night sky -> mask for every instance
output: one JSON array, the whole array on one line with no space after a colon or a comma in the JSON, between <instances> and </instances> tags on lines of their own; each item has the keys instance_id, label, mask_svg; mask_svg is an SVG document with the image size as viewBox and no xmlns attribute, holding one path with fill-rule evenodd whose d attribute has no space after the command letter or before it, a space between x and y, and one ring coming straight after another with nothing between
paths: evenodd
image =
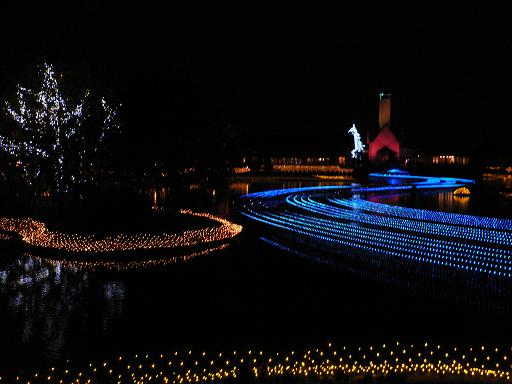
<instances>
[{"instance_id":1,"label":"night sky","mask_svg":"<svg viewBox=\"0 0 512 384\"><path fill-rule=\"evenodd\" d=\"M470 8L451 10L421 6L416 9L373 9L369 4L359 9L337 7L330 9L257 7L241 9L192 7L188 9L163 7L157 3L139 2L134 7L118 2L89 1L32 6L26 4L6 8L1 28L3 39L0 67L0 98L13 98L15 83L28 83L36 65L48 61L61 70L70 89L92 88L123 105L122 119L124 130L121 153L128 158L194 157L197 151L214 151L225 139L248 150L277 153L345 151L351 146L351 138L346 132L354 121L362 133L377 128L378 92L385 91L393 93L392 129L397 132L404 146L464 152L507 153L507 142L501 137L510 131L512 40L505 11Z\"/></svg>"}]
</instances>

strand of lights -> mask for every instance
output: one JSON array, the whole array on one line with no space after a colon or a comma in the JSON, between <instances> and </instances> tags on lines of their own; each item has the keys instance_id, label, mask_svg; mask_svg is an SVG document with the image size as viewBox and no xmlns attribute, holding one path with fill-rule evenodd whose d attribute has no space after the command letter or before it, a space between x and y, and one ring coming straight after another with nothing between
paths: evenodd
<instances>
[{"instance_id":1,"label":"strand of lights","mask_svg":"<svg viewBox=\"0 0 512 384\"><path fill-rule=\"evenodd\" d=\"M214 221L217 225L194 230L186 230L181 233L163 234L135 234L131 235L123 234L101 238L93 236L86 236L67 234L47 229L44 223L29 218L21 219L4 218L0 219L0 230L7 232L13 232L18 234L23 242L33 247L59 250L70 252L97 253L129 251L138 250L165 249L210 244L231 239L242 231L242 227L227 220L207 213L199 213L188 210L180 210L179 213L208 219Z\"/></svg>"},{"instance_id":2,"label":"strand of lights","mask_svg":"<svg viewBox=\"0 0 512 384\"><path fill-rule=\"evenodd\" d=\"M448 213L429 210L400 207L376 202L372 202L358 198L346 199L333 198L330 201L334 203L355 209L360 209L371 212L381 214L397 217L407 218L432 222L446 223L455 225L468 226L473 226L479 228L486 228L502 230L512 230L512 220L500 218L475 216L471 215L452 213Z\"/></svg>"},{"instance_id":3,"label":"strand of lights","mask_svg":"<svg viewBox=\"0 0 512 384\"><path fill-rule=\"evenodd\" d=\"M417 176L413 175L391 174L387 173L369 173L369 177L388 179L403 179L411 182L414 184L445 184L443 183L452 184L462 184L460 185L469 184L475 184L474 180L458 178L442 177ZM419 180L423 180L419 182L412 182Z\"/></svg>"},{"instance_id":4,"label":"strand of lights","mask_svg":"<svg viewBox=\"0 0 512 384\"><path fill-rule=\"evenodd\" d=\"M310 216L291 213L275 214L267 213L263 215L254 211L241 212L251 218L298 235L309 237L332 246L333 250L337 250L341 246L344 250L357 249L367 253L398 257L411 260L430 263L470 271L480 272L498 276L511 277L510 252L494 256L492 248L484 247L470 248L453 241L443 241L385 230L355 226L349 223L340 223L329 220L318 219Z\"/></svg>"},{"instance_id":5,"label":"strand of lights","mask_svg":"<svg viewBox=\"0 0 512 384\"><path fill-rule=\"evenodd\" d=\"M369 213L355 210L361 208L351 199L349 209L344 209L339 206L346 200L331 197L331 193L350 188L351 192L384 190L394 191L413 187L410 185L363 188L339 187L312 187L260 192L244 196L240 201L240 213L259 222L284 231L296 242L303 242L302 238L308 238L328 246L333 254L350 253L354 250L381 257L395 257L416 262L426 263L507 278L512 277L512 233L506 230L487 229L486 226L499 227L500 223L492 218L480 218L476 216L447 214L447 219L442 212L429 213L416 210L408 213L409 208L385 205L381 204L376 206L386 208L378 211L372 203L359 199L363 208L372 208ZM452 186L458 185L459 179L441 182L444 178L426 178L421 182L423 187ZM396 207L402 215L394 213ZM414 176L415 180L422 179ZM325 202L317 201L322 198Z\"/></svg>"},{"instance_id":6,"label":"strand of lights","mask_svg":"<svg viewBox=\"0 0 512 384\"><path fill-rule=\"evenodd\" d=\"M314 191L319 193L324 192L332 192L336 190L349 190L353 193L372 192L389 191L389 192L405 190L412 190L413 188L424 189L453 188L475 183L473 180L444 177L443 178L420 176L404 176L404 178L410 179L411 183L408 185L375 187L363 187L351 185L341 186L320 186L279 189L256 192L241 196L241 199L272 198L298 192ZM393 178L395 177L383 174L378 174L385 178Z\"/></svg>"},{"instance_id":7,"label":"strand of lights","mask_svg":"<svg viewBox=\"0 0 512 384\"><path fill-rule=\"evenodd\" d=\"M390 344L386 344L337 347L331 343L319 348L278 352L271 352L260 350L250 350L222 352L196 352L191 350L157 354L121 355L109 360L95 361L83 366L75 367L69 362L62 366L56 366L23 376L7 377L0 375L0 382L29 384L52 383L71 383L82 384L94 382L132 383L143 384L152 382L170 384L217 382L228 379L236 382L263 381L273 378L285 377L312 381L342 376L347 378L361 375L386 376L392 374L398 374L408 378L427 379L441 376L446 379L466 380L470 378L484 380L511 381L512 367L510 360L512 348L499 348L485 345L473 346L443 346L427 342L418 344L402 343L398 341Z\"/></svg>"},{"instance_id":8,"label":"strand of lights","mask_svg":"<svg viewBox=\"0 0 512 384\"><path fill-rule=\"evenodd\" d=\"M348 173L352 173L352 170L348 168L343 168L338 165L309 165L305 164L297 165L287 164L289 165L272 165L272 170L285 173L324 173L331 174Z\"/></svg>"},{"instance_id":9,"label":"strand of lights","mask_svg":"<svg viewBox=\"0 0 512 384\"><path fill-rule=\"evenodd\" d=\"M340 175L324 175L320 174L318 175L314 175L312 176L316 179L333 181L342 180L352 180L352 176Z\"/></svg>"},{"instance_id":10,"label":"strand of lights","mask_svg":"<svg viewBox=\"0 0 512 384\"><path fill-rule=\"evenodd\" d=\"M340 208L314 201L311 196L307 196L307 202L304 201L304 196L300 196L301 201L305 209L315 212L321 212L328 216L360 223L413 232L435 236L449 237L482 242L489 242L498 245L503 245L508 246L512 245L512 234L508 231L489 230L476 227L446 224L436 222L433 216L428 220L415 220L383 216L365 213L357 210L361 208L358 204L350 204L350 210ZM327 201L347 206L341 199L330 199ZM287 197L287 201L291 203L290 199L295 200L297 196L291 195ZM389 206L388 212L393 212L393 206Z\"/></svg>"}]
</instances>

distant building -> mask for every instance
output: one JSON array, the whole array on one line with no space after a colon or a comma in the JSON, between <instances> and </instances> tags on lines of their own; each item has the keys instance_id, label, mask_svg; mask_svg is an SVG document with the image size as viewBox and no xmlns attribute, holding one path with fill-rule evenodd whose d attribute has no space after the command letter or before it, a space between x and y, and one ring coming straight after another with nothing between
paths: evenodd
<instances>
[{"instance_id":1,"label":"distant building","mask_svg":"<svg viewBox=\"0 0 512 384\"><path fill-rule=\"evenodd\" d=\"M408 167L420 166L433 167L466 167L470 165L470 156L464 153L443 151L442 152L407 148L402 150L402 163Z\"/></svg>"},{"instance_id":2,"label":"distant building","mask_svg":"<svg viewBox=\"0 0 512 384\"><path fill-rule=\"evenodd\" d=\"M422 145L412 148L402 145L390 128L391 112L391 94L387 93L380 93L379 98L379 125L378 132L374 133L373 140L371 133L369 136L369 149L368 154L369 160L372 164L377 165L395 164L412 168L418 167L452 169L465 168L470 166L470 158L467 153L457 151L449 147L433 150Z\"/></svg>"},{"instance_id":3,"label":"distant building","mask_svg":"<svg viewBox=\"0 0 512 384\"><path fill-rule=\"evenodd\" d=\"M400 144L398 140L391 130L390 128L391 106L391 94L380 93L379 98L379 130L374 139L369 139L369 160L373 163L382 163L397 162L400 158Z\"/></svg>"}]
</instances>

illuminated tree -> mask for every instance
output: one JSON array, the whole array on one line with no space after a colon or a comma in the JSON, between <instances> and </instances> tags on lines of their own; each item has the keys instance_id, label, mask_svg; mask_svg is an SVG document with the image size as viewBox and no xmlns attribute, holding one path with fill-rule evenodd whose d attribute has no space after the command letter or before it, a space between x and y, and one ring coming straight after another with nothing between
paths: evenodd
<instances>
[{"instance_id":1,"label":"illuminated tree","mask_svg":"<svg viewBox=\"0 0 512 384\"><path fill-rule=\"evenodd\" d=\"M44 63L39 70L40 82L34 90L17 85L17 99L15 103L5 102L7 116L14 124L0 132L0 147L14 158L17 167L22 169L25 180L37 192L49 192L55 194L70 192L74 187L94 181L101 166L101 160L108 137L119 130L118 116L118 108L109 106L105 99L93 100L90 90L86 90L76 103L63 96L58 79L51 64Z\"/></svg>"}]
</instances>

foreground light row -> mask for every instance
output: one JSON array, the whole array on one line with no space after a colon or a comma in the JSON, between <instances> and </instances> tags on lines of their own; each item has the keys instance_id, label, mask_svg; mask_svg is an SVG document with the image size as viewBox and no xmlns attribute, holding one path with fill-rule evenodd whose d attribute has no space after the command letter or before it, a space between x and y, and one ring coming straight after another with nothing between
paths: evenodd
<instances>
[{"instance_id":1,"label":"foreground light row","mask_svg":"<svg viewBox=\"0 0 512 384\"><path fill-rule=\"evenodd\" d=\"M512 278L512 220L447 213L401 207L367 201L360 198L350 198L339 196L365 192L385 191L396 192L417 186L435 188L460 186L459 180L428 178L412 185L365 187L336 186L299 188L262 192L246 195L239 202L240 213L275 230L273 235L282 237L285 241L321 249L334 257L356 254L361 254L390 259L399 258L405 261L425 263L501 277Z\"/></svg>"},{"instance_id":2,"label":"foreground light row","mask_svg":"<svg viewBox=\"0 0 512 384\"><path fill-rule=\"evenodd\" d=\"M347 377L358 375L369 375L375 377L393 374L428 381L434 376L463 379L475 378L490 381L507 381L511 379L512 367L511 363L512 349L482 345L474 346L445 346L429 343L414 344L394 342L390 344L355 346L336 346L330 343L321 348L316 348L282 352L268 352L260 350L250 350L222 352L188 351L180 351L158 354L122 355L110 360L96 361L76 366L69 362L62 366L57 366L23 376L3 376L0 372L0 382L32 384L43 383L94 383L141 384L153 382L167 384L216 382L228 379L242 383L263 381L267 378L288 376L314 381L320 378Z\"/></svg>"},{"instance_id":3,"label":"foreground light row","mask_svg":"<svg viewBox=\"0 0 512 384\"><path fill-rule=\"evenodd\" d=\"M214 221L216 225L194 230L186 230L181 233L145 234L120 234L103 238L98 238L93 235L86 236L75 234L67 234L57 231L49 230L44 223L28 218L0 218L0 230L7 232L13 232L18 234L23 242L34 247L60 250L68 252L94 252L92 253L159 249L163 249L193 246L228 240L239 234L243 230L241 226L219 217L206 213L199 213L188 210L179 210L181 214L204 218Z\"/></svg>"}]
</instances>

